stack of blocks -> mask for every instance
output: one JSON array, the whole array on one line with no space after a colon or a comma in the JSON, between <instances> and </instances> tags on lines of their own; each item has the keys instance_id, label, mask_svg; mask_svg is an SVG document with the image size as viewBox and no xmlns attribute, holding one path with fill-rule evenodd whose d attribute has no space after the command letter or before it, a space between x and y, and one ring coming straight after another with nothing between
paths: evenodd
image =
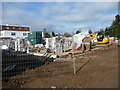
<instances>
[{"instance_id":1,"label":"stack of blocks","mask_svg":"<svg viewBox=\"0 0 120 90\"><path fill-rule=\"evenodd\" d=\"M85 37L82 41L83 42L82 45L82 51L87 50L87 51L91 50L91 41L89 37Z\"/></svg>"}]
</instances>

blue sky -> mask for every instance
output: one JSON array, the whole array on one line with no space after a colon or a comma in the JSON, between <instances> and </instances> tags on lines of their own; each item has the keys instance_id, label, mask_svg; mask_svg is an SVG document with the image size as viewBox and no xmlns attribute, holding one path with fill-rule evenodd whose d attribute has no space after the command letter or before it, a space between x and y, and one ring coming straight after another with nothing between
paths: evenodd
<instances>
[{"instance_id":1,"label":"blue sky","mask_svg":"<svg viewBox=\"0 0 120 90\"><path fill-rule=\"evenodd\" d=\"M30 26L32 32L33 31L37 31L42 30L45 28L46 28L48 32L54 31L54 32L59 33L70 32L68 33L74 32L72 33L76 32L76 30L80 29L81 31L88 30L89 28L93 30L91 31L96 31L110 25L114 19L114 17L117 13L118 15L118 3L116 2L3 2L2 5L2 23L5 24L18 24L23 25Z\"/></svg>"}]
</instances>

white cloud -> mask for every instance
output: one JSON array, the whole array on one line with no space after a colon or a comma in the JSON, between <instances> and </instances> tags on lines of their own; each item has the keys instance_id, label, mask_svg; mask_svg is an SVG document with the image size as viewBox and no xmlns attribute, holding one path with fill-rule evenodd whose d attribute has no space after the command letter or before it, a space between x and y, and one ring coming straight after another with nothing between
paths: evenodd
<instances>
[{"instance_id":1,"label":"white cloud","mask_svg":"<svg viewBox=\"0 0 120 90\"><path fill-rule=\"evenodd\" d=\"M3 7L3 23L16 24L27 25L31 26L31 29L34 30L41 30L44 28L48 29L50 31L58 30L58 27L60 32L60 28L64 30L64 29L66 26L66 24L68 24L67 26L69 26L70 23L74 24L75 28L85 28L92 27L92 25L86 23L94 22L95 25L97 21L98 22L107 22L107 23L113 20L116 13L114 13L111 15L112 12L117 9L117 3L84 3L80 2L82 3L49 3L42 7L40 7L38 13L40 15L37 15L31 11L27 11L20 7L25 7L25 4L21 4L15 5L7 4L4 6ZM82 25L79 23L85 23L87 24ZM79 26L75 26L76 24ZM106 13L108 14L103 14Z\"/></svg>"},{"instance_id":2,"label":"white cloud","mask_svg":"<svg viewBox=\"0 0 120 90\"><path fill-rule=\"evenodd\" d=\"M31 30L37 31L38 30L43 30L45 28L49 30L50 31L54 30L54 28L59 27L64 27L64 25L57 23L50 22L45 20L42 18L38 16L38 17L33 13L25 10L19 9L21 8L15 7L10 5L6 7L6 5L4 5L3 8L3 22L1 23L6 24L15 24L26 25L31 27Z\"/></svg>"},{"instance_id":3,"label":"white cloud","mask_svg":"<svg viewBox=\"0 0 120 90\"><path fill-rule=\"evenodd\" d=\"M47 7L43 7L40 11L40 13L43 17L48 18L51 16L51 12L49 8Z\"/></svg>"},{"instance_id":4,"label":"white cloud","mask_svg":"<svg viewBox=\"0 0 120 90\"><path fill-rule=\"evenodd\" d=\"M80 29L85 28L89 28L89 26L85 25L78 25L73 28Z\"/></svg>"},{"instance_id":5,"label":"white cloud","mask_svg":"<svg viewBox=\"0 0 120 90\"><path fill-rule=\"evenodd\" d=\"M96 20L103 22L112 22L114 20L114 16L116 15L101 15L99 14L95 16Z\"/></svg>"},{"instance_id":6,"label":"white cloud","mask_svg":"<svg viewBox=\"0 0 120 90\"><path fill-rule=\"evenodd\" d=\"M69 23L67 22L72 23L74 23L91 21L97 18L99 18L99 16L102 17L98 14L105 13L110 13L114 11L115 10L117 11L118 8L117 3L104 2L96 3L98 2L89 3L85 3L81 2L83 3L76 3L69 5L66 3L55 3L55 4L48 7L45 7L41 9L41 14L46 18L47 18L58 21L59 23L59 21ZM54 16L54 14L55 13L58 15ZM106 20L108 19L104 19L104 21Z\"/></svg>"},{"instance_id":7,"label":"white cloud","mask_svg":"<svg viewBox=\"0 0 120 90\"><path fill-rule=\"evenodd\" d=\"M55 20L64 22L69 23L73 23L82 21L84 18L82 18L78 15L77 14L73 14L71 15L60 16L56 16L55 19Z\"/></svg>"},{"instance_id":8,"label":"white cloud","mask_svg":"<svg viewBox=\"0 0 120 90\"><path fill-rule=\"evenodd\" d=\"M5 0L2 2L118 2L120 0Z\"/></svg>"},{"instance_id":9,"label":"white cloud","mask_svg":"<svg viewBox=\"0 0 120 90\"><path fill-rule=\"evenodd\" d=\"M51 8L52 12L56 12L64 15L65 14L70 12L71 11L71 7L65 3L55 3L55 5L51 5L53 6Z\"/></svg>"},{"instance_id":10,"label":"white cloud","mask_svg":"<svg viewBox=\"0 0 120 90\"><path fill-rule=\"evenodd\" d=\"M0 3L0 23L2 23L2 3Z\"/></svg>"}]
</instances>

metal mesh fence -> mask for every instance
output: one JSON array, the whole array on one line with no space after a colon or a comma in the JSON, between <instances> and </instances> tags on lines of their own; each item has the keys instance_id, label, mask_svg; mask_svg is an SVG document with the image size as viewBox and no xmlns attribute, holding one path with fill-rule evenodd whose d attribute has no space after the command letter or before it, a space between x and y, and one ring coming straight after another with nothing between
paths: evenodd
<instances>
[{"instance_id":1,"label":"metal mesh fence","mask_svg":"<svg viewBox=\"0 0 120 90\"><path fill-rule=\"evenodd\" d=\"M41 56L36 56L20 52L10 51L8 51L2 50L2 78L3 82L4 82L10 82L12 87L16 87L27 82L31 81L40 77L50 77L62 75L74 73L74 69L73 58L68 58L68 56L63 57L59 58L58 59L54 61L54 59L52 58ZM76 54L75 57L75 70L76 74L82 67L89 62L90 58L86 59L87 60L82 60L82 56L80 54ZM5 83L3 83L3 88L4 87L7 87L4 84ZM76 58L76 57L80 57L78 58Z\"/></svg>"},{"instance_id":2,"label":"metal mesh fence","mask_svg":"<svg viewBox=\"0 0 120 90\"><path fill-rule=\"evenodd\" d=\"M20 52L9 51L8 49L8 51L2 50L2 71L3 75L2 75L4 80L5 79L6 79L12 76L14 76L23 72L27 70L28 69L33 69L42 65L43 65L48 58L46 57L41 57L35 56ZM50 59L49 60L50 62Z\"/></svg>"},{"instance_id":3,"label":"metal mesh fence","mask_svg":"<svg viewBox=\"0 0 120 90\"><path fill-rule=\"evenodd\" d=\"M0 54L1 52L0 57L0 90L2 87L2 50L0 50Z\"/></svg>"},{"instance_id":4,"label":"metal mesh fence","mask_svg":"<svg viewBox=\"0 0 120 90\"><path fill-rule=\"evenodd\" d=\"M83 67L84 67L89 60L89 59L82 61L81 55L79 54L78 55L76 54L75 53L74 58L67 57L69 56L69 54L68 52L65 56L57 58L58 59L52 58L50 53L45 53L41 56L38 56L24 52L20 51L16 51L13 49L8 49L6 50L2 50L1 52L2 58L1 62L2 74L3 87L7 88L6 87L6 83L5 85L4 82L9 82L11 88L12 87L16 87L20 86L20 85L33 80L39 77L50 77L62 75L69 74L73 74L77 72ZM66 39L64 46L66 48L70 48L71 44L71 41ZM57 49L61 48L58 46L57 46L58 47ZM61 44L56 44L59 45L63 45ZM60 49L63 50L63 48ZM2 43L1 45L3 45ZM78 52L80 53L82 52ZM66 46L67 45L69 46ZM65 52L64 53L65 55ZM79 57L81 58L78 58Z\"/></svg>"}]
</instances>

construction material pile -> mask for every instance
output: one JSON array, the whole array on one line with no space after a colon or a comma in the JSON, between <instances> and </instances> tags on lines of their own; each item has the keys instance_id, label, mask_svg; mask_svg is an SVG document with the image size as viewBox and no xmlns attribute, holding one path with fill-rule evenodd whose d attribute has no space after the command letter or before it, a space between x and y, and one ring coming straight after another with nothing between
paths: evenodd
<instances>
[{"instance_id":1,"label":"construction material pile","mask_svg":"<svg viewBox=\"0 0 120 90\"><path fill-rule=\"evenodd\" d=\"M5 50L8 49L18 51L23 51L23 52L27 51L28 44L29 45L30 45L29 41L26 39L17 38L15 39L9 38L7 39L1 39L0 42L0 48ZM5 49L5 47L6 47L6 48Z\"/></svg>"},{"instance_id":2,"label":"construction material pile","mask_svg":"<svg viewBox=\"0 0 120 90\"><path fill-rule=\"evenodd\" d=\"M45 47L49 49L51 49L49 50L53 53L62 53L66 50L65 49L69 48L70 49L72 45L72 38L70 37L71 38L59 37L53 37L51 38L47 38L45 39L46 43Z\"/></svg>"}]
</instances>

